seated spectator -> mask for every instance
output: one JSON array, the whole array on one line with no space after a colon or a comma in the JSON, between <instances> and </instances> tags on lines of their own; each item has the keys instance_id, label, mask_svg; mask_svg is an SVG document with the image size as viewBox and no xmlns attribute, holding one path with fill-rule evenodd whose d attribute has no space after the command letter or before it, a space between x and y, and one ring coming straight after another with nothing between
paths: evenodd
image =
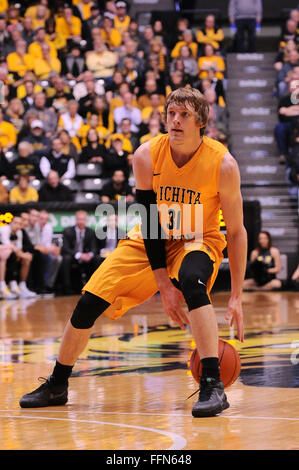
<instances>
[{"instance_id":1,"label":"seated spectator","mask_svg":"<svg viewBox=\"0 0 299 470\"><path fill-rule=\"evenodd\" d=\"M291 94L298 89L297 81L293 81L289 83L289 95L284 97L279 100L278 107L278 112L279 122L276 124L274 132L280 155L279 162L283 164L286 162L286 159L289 152L288 143L289 134L292 128L292 124L299 116L299 105L293 104L291 100Z\"/></svg>"},{"instance_id":2,"label":"seated spectator","mask_svg":"<svg viewBox=\"0 0 299 470\"><path fill-rule=\"evenodd\" d=\"M78 80L78 77L82 76L82 75L86 69L86 66L84 58L82 55L80 44L76 43L72 43L68 50L68 54L64 55L62 59L62 69L61 73L69 80Z\"/></svg>"},{"instance_id":3,"label":"seated spectator","mask_svg":"<svg viewBox=\"0 0 299 470\"><path fill-rule=\"evenodd\" d=\"M50 55L53 59L57 57L57 51L55 46L52 41L49 40L46 35L46 31L45 27L39 27L35 32L35 41L34 41L29 45L28 49L28 53L34 60L37 59L42 59L43 57L42 45L48 45L50 49Z\"/></svg>"},{"instance_id":4,"label":"seated spectator","mask_svg":"<svg viewBox=\"0 0 299 470\"><path fill-rule=\"evenodd\" d=\"M184 74L183 75L182 71L177 70L175 71L170 73L170 78L167 86L166 87L166 96L176 89L186 86Z\"/></svg>"},{"instance_id":5,"label":"seated spectator","mask_svg":"<svg viewBox=\"0 0 299 470\"><path fill-rule=\"evenodd\" d=\"M137 81L138 83L138 78L137 63L133 57L125 57L123 61L123 66L122 71L124 79L130 86L133 90L135 88Z\"/></svg>"},{"instance_id":6,"label":"seated spectator","mask_svg":"<svg viewBox=\"0 0 299 470\"><path fill-rule=\"evenodd\" d=\"M139 96L137 101L138 105L138 106L141 110L146 107L151 105L150 102L150 97L152 93L156 93L159 92L156 81L154 78L148 78L145 83L144 92ZM164 105L166 100L164 95L160 94L160 101L159 105Z\"/></svg>"},{"instance_id":7,"label":"seated spectator","mask_svg":"<svg viewBox=\"0 0 299 470\"><path fill-rule=\"evenodd\" d=\"M83 21L87 21L91 16L91 8L93 4L94 3L90 0L81 0L80 2L76 1L76 6L80 14L81 20Z\"/></svg>"},{"instance_id":8,"label":"seated spectator","mask_svg":"<svg viewBox=\"0 0 299 470\"><path fill-rule=\"evenodd\" d=\"M101 127L103 132L105 133L104 127L109 133L113 132L114 126L113 114L109 108L109 107L104 97L105 96L96 96L92 104L92 112L87 114L87 118L89 121L91 114L96 114L98 117L98 126L100 126Z\"/></svg>"},{"instance_id":9,"label":"seated spectator","mask_svg":"<svg viewBox=\"0 0 299 470\"><path fill-rule=\"evenodd\" d=\"M196 40L200 45L209 44L216 50L222 49L221 48L224 36L222 29L215 26L215 16L211 14L205 18L204 26L196 32Z\"/></svg>"},{"instance_id":10,"label":"seated spectator","mask_svg":"<svg viewBox=\"0 0 299 470\"><path fill-rule=\"evenodd\" d=\"M33 21L31 17L29 16L24 18L22 22L23 27L22 36L22 37L25 41L27 45L27 47L33 42L35 37L35 33L33 25Z\"/></svg>"},{"instance_id":11,"label":"seated spectator","mask_svg":"<svg viewBox=\"0 0 299 470\"><path fill-rule=\"evenodd\" d=\"M46 106L46 94L41 92L34 95L34 105L30 108L28 112L34 111L37 116L37 119L43 123L43 127L46 137L51 137L55 132L57 125L57 117L55 112L51 109Z\"/></svg>"},{"instance_id":12,"label":"seated spectator","mask_svg":"<svg viewBox=\"0 0 299 470\"><path fill-rule=\"evenodd\" d=\"M35 118L30 118L31 124L30 122L30 127L27 133L22 137L22 141L28 142L32 145L33 149L33 155L37 157L38 159L49 152L51 147L51 143L49 138L45 136L43 122ZM28 117L28 123L29 121L29 115ZM33 115L35 116L35 111Z\"/></svg>"},{"instance_id":13,"label":"seated spectator","mask_svg":"<svg viewBox=\"0 0 299 470\"><path fill-rule=\"evenodd\" d=\"M138 56L137 49L137 45L136 41L135 41L130 38L127 42L123 44L119 47L115 49L115 52L117 52L119 57L119 61L118 68L123 71L123 65L125 58L129 57L133 59L135 63L136 67L136 71L139 77L143 72L144 68L144 60L139 57Z\"/></svg>"},{"instance_id":14,"label":"seated spectator","mask_svg":"<svg viewBox=\"0 0 299 470\"><path fill-rule=\"evenodd\" d=\"M146 107L142 109L142 121L144 124L148 124L153 111L157 110L160 114L162 118L162 115L165 107L160 105L160 95L157 93L152 93L150 97L150 106Z\"/></svg>"},{"instance_id":15,"label":"seated spectator","mask_svg":"<svg viewBox=\"0 0 299 470\"><path fill-rule=\"evenodd\" d=\"M84 35L82 32L82 36L89 39L90 41L91 30L94 28L100 28L102 21L102 16L100 13L100 9L97 3L95 3L91 6L90 11L90 17L86 20L84 21L82 25L84 33Z\"/></svg>"},{"instance_id":16,"label":"seated spectator","mask_svg":"<svg viewBox=\"0 0 299 470\"><path fill-rule=\"evenodd\" d=\"M289 75L293 70L293 69L299 65L299 53L296 49L289 51L288 57L288 61L284 63L282 67L279 71L277 75L277 87L279 99L287 95L288 89Z\"/></svg>"},{"instance_id":17,"label":"seated spectator","mask_svg":"<svg viewBox=\"0 0 299 470\"><path fill-rule=\"evenodd\" d=\"M178 17L177 23L174 29L173 33L171 37L171 49L173 48L177 40L178 41L183 41L183 34L188 28L189 30L189 20L186 18L181 18L183 17L179 18Z\"/></svg>"},{"instance_id":18,"label":"seated spectator","mask_svg":"<svg viewBox=\"0 0 299 470\"><path fill-rule=\"evenodd\" d=\"M293 40L297 46L299 43L299 36L297 24L297 21L291 18L289 18L286 23L285 28L280 37L279 41L279 45L282 49L286 44L288 40Z\"/></svg>"},{"instance_id":19,"label":"seated spectator","mask_svg":"<svg viewBox=\"0 0 299 470\"><path fill-rule=\"evenodd\" d=\"M113 52L108 50L104 42L101 38L97 38L94 42L94 50L86 52L86 65L89 70L93 72L94 76L97 78L101 78L108 82L112 80L112 78L117 62L117 55Z\"/></svg>"},{"instance_id":20,"label":"seated spectator","mask_svg":"<svg viewBox=\"0 0 299 470\"><path fill-rule=\"evenodd\" d=\"M79 103L75 100L70 100L67 105L67 112L61 114L58 122L58 126L57 130L65 129L69 134L71 138L72 143L75 145L77 150L81 151L80 143L78 137L78 133L80 129L83 124L83 119L78 112L79 107Z\"/></svg>"},{"instance_id":21,"label":"seated spectator","mask_svg":"<svg viewBox=\"0 0 299 470\"><path fill-rule=\"evenodd\" d=\"M188 81L189 79L191 83L198 77L198 67L197 63L192 54L191 49L187 46L182 46L178 57L181 59L184 65L184 72L188 77Z\"/></svg>"},{"instance_id":22,"label":"seated spectator","mask_svg":"<svg viewBox=\"0 0 299 470\"><path fill-rule=\"evenodd\" d=\"M19 143L18 148L18 155L16 159L11 163L9 173L11 178L16 177L20 175L27 175L32 178L40 178L41 176L39 166L39 161L33 153L33 146L28 142L24 141Z\"/></svg>"},{"instance_id":23,"label":"seated spectator","mask_svg":"<svg viewBox=\"0 0 299 470\"><path fill-rule=\"evenodd\" d=\"M106 151L103 155L104 160L103 169L103 177L111 177L116 169L121 169L127 175L128 168L127 165L127 158L128 152L123 150L123 140L120 134L116 133L110 140L110 147L106 147Z\"/></svg>"},{"instance_id":24,"label":"seated spectator","mask_svg":"<svg viewBox=\"0 0 299 470\"><path fill-rule=\"evenodd\" d=\"M134 96L131 92L125 93L123 98L124 104L123 106L114 109L114 120L116 124L116 131L121 133L121 128L120 126L122 119L126 118L130 119L131 123L131 131L138 134L140 124L142 120L141 116L141 112L138 108L133 106L133 102Z\"/></svg>"},{"instance_id":25,"label":"seated spectator","mask_svg":"<svg viewBox=\"0 0 299 470\"><path fill-rule=\"evenodd\" d=\"M5 58L8 54L7 49L8 44L9 46L10 39L10 35L8 31L7 30L7 24L5 15L1 11L0 18L0 56L1 58Z\"/></svg>"},{"instance_id":26,"label":"seated spectator","mask_svg":"<svg viewBox=\"0 0 299 470\"><path fill-rule=\"evenodd\" d=\"M101 29L101 37L102 39L108 47L108 48L112 50L120 45L122 41L122 37L119 31L113 27L113 18L112 20L109 13L104 13L103 18Z\"/></svg>"},{"instance_id":27,"label":"seated spectator","mask_svg":"<svg viewBox=\"0 0 299 470\"><path fill-rule=\"evenodd\" d=\"M142 144L148 141L152 138L163 134L159 131L161 131L161 123L159 119L155 118L151 118L149 121L149 126L148 124L149 129L149 133L148 133L144 135L140 138L140 144Z\"/></svg>"},{"instance_id":28,"label":"seated spectator","mask_svg":"<svg viewBox=\"0 0 299 470\"><path fill-rule=\"evenodd\" d=\"M152 26L148 25L144 29L142 37L140 39L137 49L137 53L140 58L146 60L150 54L151 51L150 46L150 41L154 38L154 34Z\"/></svg>"},{"instance_id":29,"label":"seated spectator","mask_svg":"<svg viewBox=\"0 0 299 470\"><path fill-rule=\"evenodd\" d=\"M71 190L66 186L60 182L59 175L56 171L51 170L48 174L47 180L43 185L39 191L39 202L58 202L73 201L73 196Z\"/></svg>"},{"instance_id":30,"label":"seated spectator","mask_svg":"<svg viewBox=\"0 0 299 470\"><path fill-rule=\"evenodd\" d=\"M116 9L116 14L114 18L113 24L115 29L122 35L125 31L128 31L130 24L131 19L129 15L127 13L127 6L125 2L123 1L118 1L115 3Z\"/></svg>"},{"instance_id":31,"label":"seated spectator","mask_svg":"<svg viewBox=\"0 0 299 470\"><path fill-rule=\"evenodd\" d=\"M79 114L85 119L88 113L92 113L94 108L94 101L97 96L98 96L95 90L95 84L94 80L90 80L85 82L87 93L84 97L80 98L79 103Z\"/></svg>"},{"instance_id":32,"label":"seated spectator","mask_svg":"<svg viewBox=\"0 0 299 470\"><path fill-rule=\"evenodd\" d=\"M126 202L133 202L134 198L131 187L128 183L125 176L125 172L119 169L114 171L112 177L112 181L105 184L101 192L102 193L101 200L103 203L107 203L111 202L116 201L121 197L126 197Z\"/></svg>"},{"instance_id":33,"label":"seated spectator","mask_svg":"<svg viewBox=\"0 0 299 470\"><path fill-rule=\"evenodd\" d=\"M163 72L165 71L168 65L168 57L167 50L161 38L155 37L150 41L150 54L148 57L148 62L150 66L150 57L155 55L158 59L158 66L160 71Z\"/></svg>"},{"instance_id":34,"label":"seated spectator","mask_svg":"<svg viewBox=\"0 0 299 470\"><path fill-rule=\"evenodd\" d=\"M11 99L7 108L6 109L4 118L14 126L16 133L20 133L19 132L22 128L24 124L24 116L25 110L22 101L17 98L12 98L14 99Z\"/></svg>"},{"instance_id":35,"label":"seated spectator","mask_svg":"<svg viewBox=\"0 0 299 470\"><path fill-rule=\"evenodd\" d=\"M68 155L72 158L74 159L75 163L77 163L79 159L79 155L76 147L71 141L71 139L69 133L65 129L61 129L58 133L57 135L60 139L64 148L62 148L63 154Z\"/></svg>"},{"instance_id":36,"label":"seated spectator","mask_svg":"<svg viewBox=\"0 0 299 470\"><path fill-rule=\"evenodd\" d=\"M104 156L106 153L106 149L104 145L99 143L99 137L97 132L95 128L90 128L87 133L86 137L87 145L83 147L79 159L79 163L91 163L98 162L102 163L104 160Z\"/></svg>"},{"instance_id":37,"label":"seated spectator","mask_svg":"<svg viewBox=\"0 0 299 470\"><path fill-rule=\"evenodd\" d=\"M35 270L36 278L35 285L39 288L34 290L36 290L38 294L49 294L53 292L53 289L62 259L60 255L61 248L52 242L53 236L53 231L52 226L49 222L49 213L45 210L40 210L38 225L39 227L39 238L38 243L34 247L35 253L40 256L36 256L36 261L33 257L32 269Z\"/></svg>"},{"instance_id":38,"label":"seated spectator","mask_svg":"<svg viewBox=\"0 0 299 470\"><path fill-rule=\"evenodd\" d=\"M178 41L175 46L171 52L171 58L175 58L179 56L181 47L184 46L188 46L192 52L192 54L195 59L197 58L198 48L198 44L193 39L193 35L192 30L188 29L187 29L181 34L183 35L183 39L182 41Z\"/></svg>"},{"instance_id":39,"label":"seated spectator","mask_svg":"<svg viewBox=\"0 0 299 470\"><path fill-rule=\"evenodd\" d=\"M224 132L227 132L228 121L228 117L226 108L218 105L217 102L217 98L216 91L211 88L209 88L205 90L204 95L213 111L214 111L214 121L222 126Z\"/></svg>"},{"instance_id":40,"label":"seated spectator","mask_svg":"<svg viewBox=\"0 0 299 470\"><path fill-rule=\"evenodd\" d=\"M109 104L110 106L111 100L116 97L114 96L119 96L119 89L120 85L124 83L124 79L121 70L117 69L114 72L111 83L110 81L105 88L105 96L106 100Z\"/></svg>"},{"instance_id":41,"label":"seated spectator","mask_svg":"<svg viewBox=\"0 0 299 470\"><path fill-rule=\"evenodd\" d=\"M81 210L76 212L76 226L66 228L63 232L63 244L61 252L63 259L62 265L61 267L65 294L73 294L74 292L72 278L72 272L75 270L79 271L81 275L81 284L80 289L82 286L82 276L89 278L98 266L100 262L98 251L97 240L94 231L86 226L87 224L87 213Z\"/></svg>"},{"instance_id":42,"label":"seated spectator","mask_svg":"<svg viewBox=\"0 0 299 470\"><path fill-rule=\"evenodd\" d=\"M87 134L90 129L96 130L95 131L97 135L98 141L101 144L103 144L105 140L110 134L109 130L105 127L100 125L99 124L100 119L98 114L90 114L90 115L87 121L87 124L82 125L82 126L79 131L78 136L81 140L81 144L82 148L87 145Z\"/></svg>"},{"instance_id":43,"label":"seated spectator","mask_svg":"<svg viewBox=\"0 0 299 470\"><path fill-rule=\"evenodd\" d=\"M16 42L16 51L8 54L7 59L8 71L13 74L15 79L17 80L24 77L25 73L32 70L34 67L34 60L31 55L27 53L27 43L22 39Z\"/></svg>"},{"instance_id":44,"label":"seated spectator","mask_svg":"<svg viewBox=\"0 0 299 470\"><path fill-rule=\"evenodd\" d=\"M3 111L1 107L0 108L0 148L1 146L3 152L5 152L15 146L17 141L17 135L14 127L13 124L12 124L8 122L3 119Z\"/></svg>"},{"instance_id":45,"label":"seated spectator","mask_svg":"<svg viewBox=\"0 0 299 470\"><path fill-rule=\"evenodd\" d=\"M52 84L53 82L53 87L48 87L46 90L47 102L47 106L54 108L55 112L59 113L63 113L67 111L67 103L74 98L72 94L71 89L66 83L65 79L60 76L55 76L51 77Z\"/></svg>"},{"instance_id":46,"label":"seated spectator","mask_svg":"<svg viewBox=\"0 0 299 470\"><path fill-rule=\"evenodd\" d=\"M72 8L66 4L64 7L62 16L57 17L56 22L56 32L62 35L66 41L68 40L72 40L76 42L80 42L81 38L82 27L82 23L79 17L73 15Z\"/></svg>"},{"instance_id":47,"label":"seated spectator","mask_svg":"<svg viewBox=\"0 0 299 470\"><path fill-rule=\"evenodd\" d=\"M268 232L263 231L259 233L257 247L252 252L250 256L250 270L252 277L244 280L244 290L258 290L262 291L279 289L281 286L281 281L276 278L276 274L280 272L281 268L279 250L273 246L271 236Z\"/></svg>"},{"instance_id":48,"label":"seated spectator","mask_svg":"<svg viewBox=\"0 0 299 470\"><path fill-rule=\"evenodd\" d=\"M221 80L224 78L224 74L226 67L223 58L219 56L214 54L214 48L208 43L204 48L204 55L198 58L199 77L200 79L208 77L208 70L212 67L216 72L216 77Z\"/></svg>"},{"instance_id":49,"label":"seated spectator","mask_svg":"<svg viewBox=\"0 0 299 470\"><path fill-rule=\"evenodd\" d=\"M139 145L139 141L138 136L136 133L131 132L131 120L127 118L123 118L121 122L120 127L121 132L120 133L112 134L111 137L113 139L115 139L116 134L122 141L122 150L127 152L130 153L134 152ZM106 143L106 147L110 147L111 141L111 139L107 137Z\"/></svg>"},{"instance_id":50,"label":"seated spectator","mask_svg":"<svg viewBox=\"0 0 299 470\"><path fill-rule=\"evenodd\" d=\"M60 179L72 179L76 176L75 162L70 156L63 153L63 145L61 141L57 136L52 141L51 152L41 158L40 163L40 171L44 178L46 179L51 169L58 172Z\"/></svg>"},{"instance_id":51,"label":"seated spectator","mask_svg":"<svg viewBox=\"0 0 299 470\"><path fill-rule=\"evenodd\" d=\"M36 29L42 27L44 27L48 18L49 18L50 13L49 9L45 6L41 4L35 6L36 8L35 15L32 15L31 17L33 21L33 28Z\"/></svg>"},{"instance_id":52,"label":"seated spectator","mask_svg":"<svg viewBox=\"0 0 299 470\"><path fill-rule=\"evenodd\" d=\"M38 84L37 83L35 75L31 72L27 72L21 81L22 82L17 88L17 98L21 99L26 111L29 107L33 105L34 97L36 93L42 92L42 87Z\"/></svg>"},{"instance_id":53,"label":"seated spectator","mask_svg":"<svg viewBox=\"0 0 299 470\"><path fill-rule=\"evenodd\" d=\"M124 102L123 99L124 95L128 92L131 92L130 87L128 83L123 81L115 91L113 94L112 98L109 103L109 107L110 113L113 116L114 109L117 107L123 106ZM133 106L137 107L137 101L134 94L133 102ZM113 129L114 131L114 126Z\"/></svg>"},{"instance_id":54,"label":"seated spectator","mask_svg":"<svg viewBox=\"0 0 299 470\"><path fill-rule=\"evenodd\" d=\"M45 43L41 46L42 52L42 58L37 58L34 62L34 66L33 70L38 80L45 80L50 78L50 74L54 71L60 74L61 70L61 61L57 58L51 57L50 52L50 46Z\"/></svg>"},{"instance_id":55,"label":"seated spectator","mask_svg":"<svg viewBox=\"0 0 299 470\"><path fill-rule=\"evenodd\" d=\"M285 63L289 62L289 55L291 51L296 50L297 50L297 46L294 40L288 40L283 48L280 48L275 60L274 65L275 70L280 71Z\"/></svg>"},{"instance_id":56,"label":"seated spectator","mask_svg":"<svg viewBox=\"0 0 299 470\"><path fill-rule=\"evenodd\" d=\"M34 20L38 18L38 9L39 4L35 4L28 7L25 12L25 18L30 17ZM50 18L49 17L51 13L49 8L48 7L48 2L45 0L41 0L40 3L41 4L46 8L46 18Z\"/></svg>"},{"instance_id":57,"label":"seated spectator","mask_svg":"<svg viewBox=\"0 0 299 470\"><path fill-rule=\"evenodd\" d=\"M29 175L22 174L17 177L18 185L14 187L10 190L9 197L9 202L13 204L25 204L23 203L38 201L38 193L35 188L29 186L30 179Z\"/></svg>"},{"instance_id":58,"label":"seated spectator","mask_svg":"<svg viewBox=\"0 0 299 470\"><path fill-rule=\"evenodd\" d=\"M72 90L73 95L74 97L78 102L80 98L81 98L87 94L86 82L90 81L90 80L94 81L94 76L92 71L88 70L87 70L81 74L77 79L77 83ZM95 90L97 95L104 95L105 91L105 89L102 83L102 79L98 79L96 80L95 81Z\"/></svg>"},{"instance_id":59,"label":"seated spectator","mask_svg":"<svg viewBox=\"0 0 299 470\"><path fill-rule=\"evenodd\" d=\"M22 220L20 216L15 216L10 224L0 227L0 241L1 245L0 254L0 297L4 299L27 298L36 298L36 294L28 289L26 283L28 276L32 259L32 254L33 248L28 237L22 227Z\"/></svg>"}]
</instances>

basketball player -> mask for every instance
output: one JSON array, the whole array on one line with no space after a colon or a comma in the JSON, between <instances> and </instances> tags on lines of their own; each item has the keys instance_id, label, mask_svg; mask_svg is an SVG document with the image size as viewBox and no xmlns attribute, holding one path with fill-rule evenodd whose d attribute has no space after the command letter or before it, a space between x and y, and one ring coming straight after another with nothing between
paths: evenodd
<instances>
[{"instance_id":1,"label":"basketball player","mask_svg":"<svg viewBox=\"0 0 299 470\"><path fill-rule=\"evenodd\" d=\"M112 319L120 317L130 308L143 302L159 289L165 313L183 328L186 323L190 325L202 363L202 374L199 397L192 410L193 417L213 416L230 407L219 375L218 352L218 331L216 318L209 294L216 277L226 243L224 236L219 230L219 211L221 206L226 224L231 277L231 294L226 318L236 325L239 341L244 339L241 294L245 271L247 250L247 235L243 225L242 202L240 191L240 179L237 163L222 144L202 135L208 119L209 105L198 89L182 88L170 93L165 105L165 117L168 134L156 137L140 146L135 152L133 165L136 182L136 199L148 210L142 220L142 227L135 227L128 234L128 238L119 242L118 246L98 268L84 287L83 294L66 326L57 360L52 374L38 389L22 397L20 401L20 407L35 407L63 405L67 402L68 381L77 358L87 345L95 321L102 312ZM150 212L150 206L159 212L159 238L147 236L154 212ZM203 236L201 240L195 228L195 208L203 208ZM182 230L182 224L186 218L191 220L191 230ZM184 312L180 304L183 297L188 307L188 313Z\"/></svg>"}]
</instances>

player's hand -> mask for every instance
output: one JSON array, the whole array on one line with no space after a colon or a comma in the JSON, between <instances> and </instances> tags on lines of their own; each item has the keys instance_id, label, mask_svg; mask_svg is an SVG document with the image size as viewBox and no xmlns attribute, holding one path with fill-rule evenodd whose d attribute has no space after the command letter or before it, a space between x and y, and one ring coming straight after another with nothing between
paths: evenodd
<instances>
[{"instance_id":1,"label":"player's hand","mask_svg":"<svg viewBox=\"0 0 299 470\"><path fill-rule=\"evenodd\" d=\"M182 308L181 303L184 299L183 295L180 290L173 286L170 280L169 286L166 288L160 289L161 300L165 312L174 322L178 323L181 329L185 329L185 324L191 324L186 314Z\"/></svg>"},{"instance_id":2,"label":"player's hand","mask_svg":"<svg viewBox=\"0 0 299 470\"><path fill-rule=\"evenodd\" d=\"M244 333L243 316L242 303L241 298L239 298L231 297L229 300L227 312L225 316L226 320L230 320L230 325L231 327L235 323L237 330L238 339L242 342L244 342Z\"/></svg>"}]
</instances>

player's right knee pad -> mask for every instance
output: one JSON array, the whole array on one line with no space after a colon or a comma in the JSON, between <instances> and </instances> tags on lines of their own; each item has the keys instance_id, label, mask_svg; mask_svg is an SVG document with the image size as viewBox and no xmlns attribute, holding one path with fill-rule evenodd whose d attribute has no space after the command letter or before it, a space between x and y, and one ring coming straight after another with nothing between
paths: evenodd
<instances>
[{"instance_id":1,"label":"player's right knee pad","mask_svg":"<svg viewBox=\"0 0 299 470\"><path fill-rule=\"evenodd\" d=\"M101 298L95 295L88 292L85 292L80 299L77 304L70 320L73 327L77 329L87 329L91 328L94 324L97 318L108 308L110 304Z\"/></svg>"}]
</instances>

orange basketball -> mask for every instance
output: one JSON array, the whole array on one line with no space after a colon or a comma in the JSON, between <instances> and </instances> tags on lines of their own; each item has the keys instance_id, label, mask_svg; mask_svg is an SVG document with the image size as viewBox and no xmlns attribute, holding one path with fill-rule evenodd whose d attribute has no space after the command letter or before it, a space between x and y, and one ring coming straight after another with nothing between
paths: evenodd
<instances>
[{"instance_id":1,"label":"orange basketball","mask_svg":"<svg viewBox=\"0 0 299 470\"><path fill-rule=\"evenodd\" d=\"M219 339L219 346L218 353L219 357L220 373L220 378L224 385L224 387L228 387L233 384L238 377L240 373L241 367L241 362L240 357L238 353L234 347L228 342L222 339ZM193 377L199 384L201 378L202 368L199 355L196 348L195 348L192 353L190 360L190 369Z\"/></svg>"}]
</instances>

